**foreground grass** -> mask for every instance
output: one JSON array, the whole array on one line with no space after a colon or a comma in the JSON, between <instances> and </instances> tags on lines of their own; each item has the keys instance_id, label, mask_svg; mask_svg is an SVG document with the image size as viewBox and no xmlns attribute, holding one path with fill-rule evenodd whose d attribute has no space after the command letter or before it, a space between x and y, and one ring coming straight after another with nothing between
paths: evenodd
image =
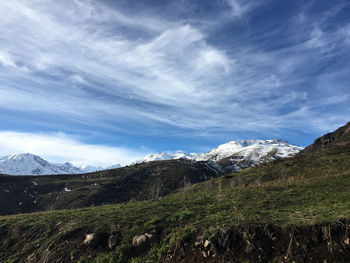
<instances>
[{"instance_id":1,"label":"foreground grass","mask_svg":"<svg viewBox=\"0 0 350 263\"><path fill-rule=\"evenodd\" d=\"M147 262L155 262L172 246L179 242L184 242L191 236L210 232L221 226L230 226L272 224L280 226L307 225L326 222L334 222L341 218L350 218L350 175L349 170L338 169L337 172L325 172L317 177L313 176L302 176L298 173L287 178L275 179L271 181L263 180L258 182L250 181L250 170L233 176L229 176L186 187L161 199L70 210L66 210L0 217L0 235L1 239L0 254L1 262L15 262L28 256L32 253L45 253L48 247L56 246L76 260L80 258L81 262L125 262L129 260ZM98 232L111 233L119 230L124 238L116 250L110 251L107 247L98 250L88 249L81 245L85 234ZM145 255L138 259L132 259L129 251L132 237L154 230L161 231L162 240ZM237 180L241 182L246 179L244 186L238 186Z\"/></svg>"}]
</instances>

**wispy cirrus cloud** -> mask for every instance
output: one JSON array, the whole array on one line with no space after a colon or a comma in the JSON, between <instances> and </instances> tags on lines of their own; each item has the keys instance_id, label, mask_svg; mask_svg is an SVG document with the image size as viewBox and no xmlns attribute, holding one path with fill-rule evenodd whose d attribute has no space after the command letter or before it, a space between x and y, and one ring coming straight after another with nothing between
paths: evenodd
<instances>
[{"instance_id":1,"label":"wispy cirrus cloud","mask_svg":"<svg viewBox=\"0 0 350 263\"><path fill-rule=\"evenodd\" d=\"M4 65L5 66L12 67L16 68L17 67L13 60L6 52L2 51L1 53L0 51L0 63Z\"/></svg>"},{"instance_id":2,"label":"wispy cirrus cloud","mask_svg":"<svg viewBox=\"0 0 350 263\"><path fill-rule=\"evenodd\" d=\"M246 13L250 11L258 5L260 5L253 1L230 0L225 0L227 4L231 7L231 12L230 12L233 18L242 18Z\"/></svg>"},{"instance_id":3,"label":"wispy cirrus cloud","mask_svg":"<svg viewBox=\"0 0 350 263\"><path fill-rule=\"evenodd\" d=\"M212 24L202 17L186 18L170 18L165 14L152 12L147 9L136 9L132 13L115 4L92 1L14 1L2 1L0 11L0 79L0 109L23 114L40 114L64 121L75 119L79 126L90 125L110 134L131 124L138 129L125 128L131 134L153 135L170 134L190 136L214 134L222 132L251 132L257 130L266 136L282 129L299 127L310 132L322 132L343 122L350 111L344 107L350 99L343 94L348 88L349 80L346 76L347 55L344 46L348 44L348 24L342 23L330 29L331 19L347 5L343 3L318 15L316 21L309 6L282 17L267 16L262 23L254 15L258 7L264 10L265 5L257 6L256 2L235 0L217 1L220 8L210 17L217 17ZM334 101L342 97L343 103L328 103L327 100ZM332 89L325 86L333 82ZM330 107L326 112L322 107Z\"/></svg>"},{"instance_id":4,"label":"wispy cirrus cloud","mask_svg":"<svg viewBox=\"0 0 350 263\"><path fill-rule=\"evenodd\" d=\"M25 47L20 44L11 51L22 58L21 62L33 72L45 72L49 78L64 77L63 69L73 72L73 76L80 75L79 80L85 79L85 84L91 82L83 93L81 89L60 87L62 95L58 94L55 100L66 99L66 95L72 95L72 99L77 95L83 95L76 100L90 99L95 100L95 96L90 98L89 88L105 96L119 96L162 106L182 106L190 101L198 104L201 98L208 98L210 91L205 81L217 71L223 69L228 73L231 61L223 52L207 44L203 34L191 26L187 24L167 29L149 40L143 41L126 40L122 34L107 38L99 33L91 36L90 31L95 31L100 28L90 28L89 24L86 29L81 30L74 25L69 28L52 19L45 14L34 11L28 7L17 3L15 8L10 8L9 13L13 11L13 21L20 18L26 21L28 27L33 28L42 33L37 36L25 34L26 28L8 31L6 37L10 39L23 35L23 39L18 43L26 43L29 37L33 46ZM33 101L28 94L22 95L29 99L28 103L35 102L39 96L32 91L36 89L45 97L45 91L40 85L44 77L33 74L24 76L34 82L32 87L17 92L22 93L33 93ZM85 6L80 3L80 7L91 10L91 5ZM46 82L54 86L54 81L50 79ZM46 103L39 102L39 107L43 107ZM107 22L111 23L111 17L107 16ZM7 95L2 98L9 100ZM32 53L30 48L36 48ZM148 116L153 116L149 112ZM202 92L198 93L199 88Z\"/></svg>"}]
</instances>

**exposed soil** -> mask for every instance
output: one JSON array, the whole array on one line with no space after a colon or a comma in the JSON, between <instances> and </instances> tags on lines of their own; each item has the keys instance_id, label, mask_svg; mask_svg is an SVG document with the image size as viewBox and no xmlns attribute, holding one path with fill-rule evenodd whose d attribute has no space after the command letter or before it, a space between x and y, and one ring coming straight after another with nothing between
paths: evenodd
<instances>
[{"instance_id":1,"label":"exposed soil","mask_svg":"<svg viewBox=\"0 0 350 263\"><path fill-rule=\"evenodd\" d=\"M206 262L314 262L350 262L350 224L344 220L336 223L319 225L282 228L271 225L252 227L244 227L221 229L218 230L208 239L197 237L197 239L185 244L179 245L170 252L164 260L164 262L179 262L183 263Z\"/></svg>"}]
</instances>

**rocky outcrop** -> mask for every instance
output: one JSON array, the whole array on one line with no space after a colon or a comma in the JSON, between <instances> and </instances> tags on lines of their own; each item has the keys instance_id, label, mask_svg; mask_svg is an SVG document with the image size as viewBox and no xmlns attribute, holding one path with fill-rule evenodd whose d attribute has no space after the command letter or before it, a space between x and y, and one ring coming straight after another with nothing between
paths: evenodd
<instances>
[{"instance_id":1,"label":"rocky outcrop","mask_svg":"<svg viewBox=\"0 0 350 263\"><path fill-rule=\"evenodd\" d=\"M313 144L305 148L301 153L301 154L310 153L321 151L334 150L338 148L350 147L350 122L347 123L347 124L341 127L335 131L324 135L324 136L320 137L315 140Z\"/></svg>"}]
</instances>

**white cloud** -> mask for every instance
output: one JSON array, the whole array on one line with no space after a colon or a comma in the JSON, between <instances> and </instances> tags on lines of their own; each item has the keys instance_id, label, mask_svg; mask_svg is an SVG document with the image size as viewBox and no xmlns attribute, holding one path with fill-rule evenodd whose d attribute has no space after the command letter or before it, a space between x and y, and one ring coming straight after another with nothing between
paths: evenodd
<instances>
[{"instance_id":1,"label":"white cloud","mask_svg":"<svg viewBox=\"0 0 350 263\"><path fill-rule=\"evenodd\" d=\"M252 9L253 6L251 1L231 0L226 0L227 4L231 7L231 13L233 17L240 18L247 12Z\"/></svg>"},{"instance_id":2,"label":"white cloud","mask_svg":"<svg viewBox=\"0 0 350 263\"><path fill-rule=\"evenodd\" d=\"M74 83L88 84L87 82L82 76L75 74L76 75L71 75L70 78Z\"/></svg>"},{"instance_id":3,"label":"white cloud","mask_svg":"<svg viewBox=\"0 0 350 263\"><path fill-rule=\"evenodd\" d=\"M17 67L15 63L11 57L10 55L5 52L0 50L0 63L4 65L5 66L7 66L15 68Z\"/></svg>"},{"instance_id":4,"label":"white cloud","mask_svg":"<svg viewBox=\"0 0 350 263\"><path fill-rule=\"evenodd\" d=\"M344 26L339 29L338 32L337 32L340 37L344 39L345 43L349 44L350 46L350 24L348 24Z\"/></svg>"},{"instance_id":5,"label":"white cloud","mask_svg":"<svg viewBox=\"0 0 350 263\"><path fill-rule=\"evenodd\" d=\"M312 47L310 48L320 47L324 46L326 43L323 37L324 35L322 30L317 26L315 26L315 27L311 33L310 35L310 39L306 42L307 46Z\"/></svg>"},{"instance_id":6,"label":"white cloud","mask_svg":"<svg viewBox=\"0 0 350 263\"><path fill-rule=\"evenodd\" d=\"M83 123L112 127L122 121L159 123L199 131L214 129L240 130L275 129L287 127L298 121L295 116L303 109L308 109L309 115L298 114L299 123L309 123L309 118L318 118L316 109L302 95L305 91L292 91L289 86L302 84L305 78L294 73L308 63L310 69L317 64L320 55L308 46L327 46L332 36L315 26L305 44L269 51L258 45L251 46L250 39L244 39L242 46L234 45L228 51L210 44L208 31L184 21L170 22L163 18L143 13L127 14L118 9L105 6L98 1L12 1L1 1L0 8L0 44L7 47L6 55L0 56L0 63L12 66L17 64L28 68L29 72L0 72L0 79L7 80L0 84L0 107L9 110L48 114L62 118L74 118ZM231 18L243 18L256 6L258 2L229 0ZM312 24L305 12L302 23L310 25L306 30L301 26L297 29L308 33ZM294 106L285 114L283 103L278 103L278 99Z\"/></svg>"},{"instance_id":7,"label":"white cloud","mask_svg":"<svg viewBox=\"0 0 350 263\"><path fill-rule=\"evenodd\" d=\"M200 55L198 57L195 62L194 68L197 70L202 71L206 70L209 71L221 66L225 71L227 73L231 72L230 71L231 65L236 62L235 61L228 58L223 52L210 48L206 49L204 49L200 51Z\"/></svg>"},{"instance_id":8,"label":"white cloud","mask_svg":"<svg viewBox=\"0 0 350 263\"><path fill-rule=\"evenodd\" d=\"M187 24L170 25L157 21L163 26L168 25L169 27L156 33L154 37L134 40L127 38L116 31L112 34L105 32L105 28L92 24L83 16L78 21L76 16L63 18L58 16L60 6L56 3L49 9L43 4L34 6L26 2L20 2L14 1L4 6L13 17L0 28L12 28L11 32L5 29L3 38L14 44L10 52L21 58L23 63L34 71L44 72L55 77L60 67L76 72L69 78L77 83L86 83L82 76L87 76L95 82L93 89L97 92L102 92L107 96L116 96L138 100L144 102L169 106L176 110L195 104L199 106L205 101L212 101L212 82L230 71L231 62L225 53L207 44L204 34L195 28ZM53 90L48 90L47 86L55 86L53 81L50 85L21 87L18 91L11 86L5 86L3 92L16 94L21 96L4 96L2 100L7 100L1 105L20 109L23 105L28 105L27 110L38 109L47 112L57 111L87 116L86 111L92 119L105 111L109 115L113 114L119 117L125 112L125 117L129 117L131 112L137 113L131 116L142 118L146 116L154 120L163 120L168 123L178 124L157 113L143 110L131 109L133 105L115 105L105 101L96 106L96 93L92 96L80 90L81 94L77 94L78 90L62 85L59 92L52 96ZM82 1L79 11L73 8L74 12L82 12L93 13L94 17L109 24L115 23L115 16L106 14L100 10L114 13L118 11L109 11L102 6L89 4L85 6ZM35 82L43 82L37 75L29 75L25 77ZM88 110L82 110L83 105L89 105ZM133 19L141 24L143 18ZM106 109L101 112L95 108ZM219 72L223 67L225 72ZM61 107L51 107L56 104ZM93 105L94 112L89 106ZM146 19L145 26L150 19ZM46 97L51 98L45 102ZM196 67L192 65L201 65Z\"/></svg>"},{"instance_id":9,"label":"white cloud","mask_svg":"<svg viewBox=\"0 0 350 263\"><path fill-rule=\"evenodd\" d=\"M38 155L51 162L58 163L69 161L76 165L87 165L108 166L119 163L123 165L128 164L138 159L147 154L144 149L138 150L133 150L125 148L100 145L85 144L77 138L61 133L28 133L9 131L0 131L0 156L18 153L30 153Z\"/></svg>"}]
</instances>

